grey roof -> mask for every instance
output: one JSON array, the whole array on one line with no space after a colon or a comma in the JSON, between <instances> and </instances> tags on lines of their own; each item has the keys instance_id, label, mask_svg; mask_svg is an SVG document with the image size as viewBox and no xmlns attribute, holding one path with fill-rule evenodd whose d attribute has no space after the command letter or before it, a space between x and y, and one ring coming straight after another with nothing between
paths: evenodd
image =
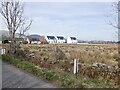
<instances>
[{"instance_id":1,"label":"grey roof","mask_svg":"<svg viewBox=\"0 0 120 90\"><path fill-rule=\"evenodd\" d=\"M47 36L48 39L55 39L55 36Z\"/></svg>"},{"instance_id":2,"label":"grey roof","mask_svg":"<svg viewBox=\"0 0 120 90\"><path fill-rule=\"evenodd\" d=\"M63 40L64 40L64 37L62 36L57 36L58 39Z\"/></svg>"},{"instance_id":3,"label":"grey roof","mask_svg":"<svg viewBox=\"0 0 120 90\"><path fill-rule=\"evenodd\" d=\"M76 40L76 37L71 37L70 36L71 40Z\"/></svg>"}]
</instances>

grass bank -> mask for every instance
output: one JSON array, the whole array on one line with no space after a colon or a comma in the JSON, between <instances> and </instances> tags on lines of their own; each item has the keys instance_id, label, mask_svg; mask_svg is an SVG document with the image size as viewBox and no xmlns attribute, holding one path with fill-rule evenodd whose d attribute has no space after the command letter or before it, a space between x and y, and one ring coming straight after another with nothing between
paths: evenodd
<instances>
[{"instance_id":1,"label":"grass bank","mask_svg":"<svg viewBox=\"0 0 120 90\"><path fill-rule=\"evenodd\" d=\"M70 73L56 71L52 70L48 70L44 68L40 68L33 64L27 61L17 58L13 56L7 55L2 55L2 60L17 67L18 68L19 68L26 71L31 73L39 77L41 77L55 84L59 87L70 88L106 88L113 87L104 81L95 79L90 79L82 76L78 76L78 78L76 79L74 74L72 75L68 74Z\"/></svg>"}]
</instances>

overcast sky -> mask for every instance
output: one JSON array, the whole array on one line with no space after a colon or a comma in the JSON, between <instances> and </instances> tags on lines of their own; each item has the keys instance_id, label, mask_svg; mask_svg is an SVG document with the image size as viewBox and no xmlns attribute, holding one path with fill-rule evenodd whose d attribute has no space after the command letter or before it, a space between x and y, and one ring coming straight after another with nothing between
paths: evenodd
<instances>
[{"instance_id":1,"label":"overcast sky","mask_svg":"<svg viewBox=\"0 0 120 90\"><path fill-rule=\"evenodd\" d=\"M70 36L74 36L81 40L117 40L117 29L114 28L108 24L108 22L110 18L106 17L113 13L113 9L112 4L114 3L102 2L104 3L96 2L97 3L89 2L65 2L48 2L50 3L44 2L26 2L25 7L25 15L30 18L33 19L33 22L30 29L28 33L32 34L49 35L62 35L66 37L66 38Z\"/></svg>"}]
</instances>

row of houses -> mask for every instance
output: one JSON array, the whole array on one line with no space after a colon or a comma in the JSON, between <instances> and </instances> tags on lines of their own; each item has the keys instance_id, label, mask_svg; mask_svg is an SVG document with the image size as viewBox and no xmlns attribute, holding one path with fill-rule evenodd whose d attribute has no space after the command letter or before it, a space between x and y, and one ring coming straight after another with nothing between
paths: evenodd
<instances>
[{"instance_id":1,"label":"row of houses","mask_svg":"<svg viewBox=\"0 0 120 90\"><path fill-rule=\"evenodd\" d=\"M74 43L74 44L78 42L76 37L72 37L66 38L63 36L56 36L48 35L44 36L36 34L32 34L27 36L25 35L21 35L18 33L15 34L15 39L17 42L21 42L33 44L37 44L46 43L53 44L60 43L58 44L67 43L72 43L70 44ZM11 41L10 34L9 36L9 31L3 30L0 31L2 39L1 37L0 39L1 43L10 43Z\"/></svg>"},{"instance_id":2,"label":"row of houses","mask_svg":"<svg viewBox=\"0 0 120 90\"><path fill-rule=\"evenodd\" d=\"M55 44L59 43L58 44L66 43L73 44L77 44L77 42L78 42L76 37L71 37L67 38L67 39L62 36L42 36L34 34L33 35L29 35L27 38L27 42L30 44L39 44L44 43Z\"/></svg>"}]
</instances>

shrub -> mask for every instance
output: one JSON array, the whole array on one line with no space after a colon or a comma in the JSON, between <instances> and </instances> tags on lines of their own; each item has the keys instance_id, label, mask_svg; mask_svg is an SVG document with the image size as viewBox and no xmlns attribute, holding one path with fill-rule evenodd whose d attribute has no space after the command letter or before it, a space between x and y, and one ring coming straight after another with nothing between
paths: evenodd
<instances>
[{"instance_id":1,"label":"shrub","mask_svg":"<svg viewBox=\"0 0 120 90\"><path fill-rule=\"evenodd\" d=\"M28 41L24 41L21 43L26 44L28 43Z\"/></svg>"},{"instance_id":2,"label":"shrub","mask_svg":"<svg viewBox=\"0 0 120 90\"><path fill-rule=\"evenodd\" d=\"M22 57L26 57L25 51L23 50L17 50L15 54L17 57L20 56Z\"/></svg>"},{"instance_id":3,"label":"shrub","mask_svg":"<svg viewBox=\"0 0 120 90\"><path fill-rule=\"evenodd\" d=\"M50 44L47 42L41 42L41 44Z\"/></svg>"},{"instance_id":4,"label":"shrub","mask_svg":"<svg viewBox=\"0 0 120 90\"><path fill-rule=\"evenodd\" d=\"M52 53L51 57L55 59L53 60L64 60L66 57L65 53L59 48L57 47L55 47Z\"/></svg>"}]
</instances>

